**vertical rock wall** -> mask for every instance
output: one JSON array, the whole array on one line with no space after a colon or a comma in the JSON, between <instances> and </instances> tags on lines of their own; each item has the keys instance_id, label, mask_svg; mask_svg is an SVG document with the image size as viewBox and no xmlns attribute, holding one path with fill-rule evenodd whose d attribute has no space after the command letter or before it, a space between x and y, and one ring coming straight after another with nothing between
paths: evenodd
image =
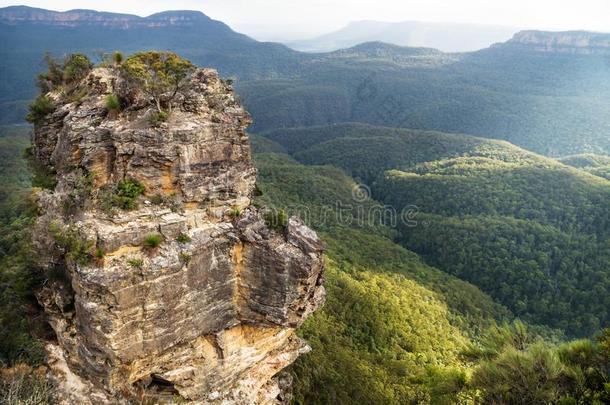
<instances>
[{"instance_id":1,"label":"vertical rock wall","mask_svg":"<svg viewBox=\"0 0 610 405\"><path fill-rule=\"evenodd\" d=\"M48 279L39 297L58 339L48 347L51 368L65 403L126 403L130 399L145 399L154 402L233 403L277 403L284 400L276 375L309 348L295 333L295 329L324 302L322 246L315 233L293 217L277 230L270 230L258 209L250 205L256 175L245 130L251 118L235 100L231 89L212 69L197 70L167 121L155 127L149 122L154 110L142 95L127 94L122 79L114 68L96 68L74 88L49 94L56 107L34 130L34 154L39 163L58 174L56 189L37 193L42 214L37 223L36 239ZM133 210L110 208L113 186L124 180L141 182L146 189ZM105 100L112 92L130 101L120 113L107 111ZM146 246L145 239L152 234L163 240L158 247Z\"/></svg>"}]
</instances>

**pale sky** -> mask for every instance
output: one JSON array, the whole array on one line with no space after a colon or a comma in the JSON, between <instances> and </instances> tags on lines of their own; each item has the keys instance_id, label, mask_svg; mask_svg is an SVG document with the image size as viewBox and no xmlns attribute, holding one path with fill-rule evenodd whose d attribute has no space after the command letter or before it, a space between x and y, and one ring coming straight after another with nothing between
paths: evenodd
<instances>
[{"instance_id":1,"label":"pale sky","mask_svg":"<svg viewBox=\"0 0 610 405\"><path fill-rule=\"evenodd\" d=\"M363 20L396 21L414 20L433 22L456 22L501 25L514 27L553 30L573 30L580 29L610 32L610 0L409 0L220 0L126 0L122 1L100 0L26 0L20 1L0 0L0 6L24 4L30 6L62 11L79 8L135 14L145 16L159 11L184 9L199 10L213 18L225 22L236 30L261 40L280 40L303 39L326 33L342 27L350 21Z\"/></svg>"}]
</instances>

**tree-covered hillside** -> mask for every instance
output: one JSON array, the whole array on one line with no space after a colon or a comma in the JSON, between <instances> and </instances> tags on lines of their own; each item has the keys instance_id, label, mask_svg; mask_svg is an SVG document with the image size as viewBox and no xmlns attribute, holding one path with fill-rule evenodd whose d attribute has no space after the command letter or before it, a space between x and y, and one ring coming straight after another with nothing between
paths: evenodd
<instances>
[{"instance_id":1,"label":"tree-covered hillside","mask_svg":"<svg viewBox=\"0 0 610 405\"><path fill-rule=\"evenodd\" d=\"M605 155L585 154L579 154L564 157L559 159L564 164L579 168L592 174L610 180L610 156Z\"/></svg>"},{"instance_id":2,"label":"tree-covered hillside","mask_svg":"<svg viewBox=\"0 0 610 405\"><path fill-rule=\"evenodd\" d=\"M433 403L438 404L497 401L516 405L524 397L543 398L530 403L545 404L561 400L574 403L605 399L610 393L603 387L610 379L605 373L610 362L606 336L599 343L583 340L557 346L541 339L540 333L550 339L555 335L546 329L526 326L518 322L511 326L495 327L494 322L511 320L513 315L475 287L425 264L417 255L399 246L390 239L394 233L387 225L359 221L361 213L380 205L372 199L355 199L352 193L355 182L341 171L329 166L302 166L282 153L262 153L254 156L259 169L258 186L263 194L257 203L302 213L305 207L327 246L327 271L325 284L328 290L328 300L324 308L305 323L300 332L312 346L312 352L298 359L292 369L294 377L294 402L298 404L354 403L371 404ZM254 137L253 143L257 151L267 152L274 143ZM336 212L337 201L341 207L352 206L352 210L339 218L329 214ZM514 373L522 374L523 378L515 381Z\"/></svg>"},{"instance_id":3,"label":"tree-covered hillside","mask_svg":"<svg viewBox=\"0 0 610 405\"><path fill-rule=\"evenodd\" d=\"M328 290L328 303L301 328L301 333L313 347L312 353L299 359L294 368L297 403L398 403L430 400L430 377L436 372L464 373L468 365L460 355L472 337L478 336L495 322L512 318L510 313L476 288L427 265L415 254L393 243L390 236L393 232L382 223L362 222L359 213L368 211L380 204L372 200L353 202L352 193L355 182L338 169L324 166L302 166L284 154L255 154L259 175L257 184L262 193L258 203L299 214L316 226L327 246L327 269L325 286ZM353 209L340 217L336 216L337 203Z\"/></svg>"},{"instance_id":4,"label":"tree-covered hillside","mask_svg":"<svg viewBox=\"0 0 610 405\"><path fill-rule=\"evenodd\" d=\"M608 153L610 147L607 128L610 68L602 55L572 55L535 52L507 47L498 47L462 55L432 54L404 56L404 52L394 52L385 45L371 43L368 48L321 57L308 64L307 70L289 81L250 81L240 83L240 91L255 119L255 131L353 121L385 126L464 133L507 140L519 146L545 154L556 156L582 152ZM310 97L312 87L325 89L318 97Z\"/></svg>"},{"instance_id":5,"label":"tree-covered hillside","mask_svg":"<svg viewBox=\"0 0 610 405\"><path fill-rule=\"evenodd\" d=\"M610 324L610 272L610 205L610 183L606 180L502 142L462 135L392 129L350 124L267 132L266 136L283 147L302 163L339 167L368 184L375 198L399 212L411 210L417 213L414 222L397 222L400 242L406 247L423 255L428 263L480 287L523 319L563 330L573 335L586 336Z\"/></svg>"},{"instance_id":6,"label":"tree-covered hillside","mask_svg":"<svg viewBox=\"0 0 610 405\"><path fill-rule=\"evenodd\" d=\"M313 127L275 130L261 133L264 137L272 140L284 147L286 151L294 155L297 160L307 164L331 164L344 169L352 176L366 182L372 182L384 169L407 168L419 163L451 157L472 152L493 154L495 150L505 148L509 145L505 142L488 140L471 136L451 134L436 132L373 126L364 124L350 123ZM513 146L515 159L531 159L534 155Z\"/></svg>"},{"instance_id":7,"label":"tree-covered hillside","mask_svg":"<svg viewBox=\"0 0 610 405\"><path fill-rule=\"evenodd\" d=\"M610 182L560 165L545 167L486 158L461 157L414 166L409 172L390 171L379 177L373 188L376 197L398 209L408 205L417 206L422 213L434 215L424 216L427 226L411 228L402 226L401 238L406 246L424 255L429 262L463 279L473 282L525 319L565 330L574 335L587 335L610 323L610 248Z\"/></svg>"}]
</instances>

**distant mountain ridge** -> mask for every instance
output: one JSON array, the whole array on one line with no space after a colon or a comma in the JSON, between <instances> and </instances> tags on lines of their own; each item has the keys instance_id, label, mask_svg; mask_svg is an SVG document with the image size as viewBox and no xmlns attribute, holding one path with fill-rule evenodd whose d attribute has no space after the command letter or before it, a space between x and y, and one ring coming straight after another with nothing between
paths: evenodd
<instances>
[{"instance_id":1,"label":"distant mountain ridge","mask_svg":"<svg viewBox=\"0 0 610 405\"><path fill-rule=\"evenodd\" d=\"M459 60L459 54L448 54L433 48L417 47L406 47L380 42L366 42L349 48L343 49L328 53L322 54L324 58L328 60L361 61L365 60L369 61L378 61L387 63L391 63L404 68L413 67L430 67L439 66Z\"/></svg>"},{"instance_id":2,"label":"distant mountain ridge","mask_svg":"<svg viewBox=\"0 0 610 405\"><path fill-rule=\"evenodd\" d=\"M506 140L528 149L552 156L586 153L610 154L609 120L610 114L610 73L603 34L573 32L563 33L524 32L516 35L508 42L478 51L465 53L446 53L429 48L411 48L371 41L329 53L301 53L279 43L259 42L197 12L173 11L146 17L78 10L62 13L24 7L8 7L0 10L0 123L21 123L35 92L35 77L44 67L40 60L47 51L58 57L73 52L86 53L96 61L101 52L121 51L126 54L149 49L173 51L201 66L213 66L225 77L231 77L254 119L253 132L289 127L296 127L355 121L384 126L463 133Z\"/></svg>"},{"instance_id":3,"label":"distant mountain ridge","mask_svg":"<svg viewBox=\"0 0 610 405\"><path fill-rule=\"evenodd\" d=\"M486 48L495 43L507 41L519 29L515 28L489 25L484 25L449 23L435 23L414 21L394 22L366 21L355 21L337 31L307 40L284 42L293 49L308 52L328 52L351 47L361 43L379 41L401 46L434 48L446 52L462 52L473 51Z\"/></svg>"},{"instance_id":4,"label":"distant mountain ridge","mask_svg":"<svg viewBox=\"0 0 610 405\"><path fill-rule=\"evenodd\" d=\"M610 54L610 34L584 31L573 31L557 32L528 30L516 33L513 38L505 43L494 45L502 47L520 47L541 52L582 54Z\"/></svg>"},{"instance_id":5,"label":"distant mountain ridge","mask_svg":"<svg viewBox=\"0 0 610 405\"><path fill-rule=\"evenodd\" d=\"M190 26L204 22L214 22L220 24L225 24L213 20L199 11L193 11L181 10L160 12L146 17L142 17L135 15L104 12L82 9L77 9L61 12L23 6L11 6L0 10L0 20L6 24L22 24L26 23L69 27L88 26L99 26L126 29L141 27Z\"/></svg>"}]
</instances>

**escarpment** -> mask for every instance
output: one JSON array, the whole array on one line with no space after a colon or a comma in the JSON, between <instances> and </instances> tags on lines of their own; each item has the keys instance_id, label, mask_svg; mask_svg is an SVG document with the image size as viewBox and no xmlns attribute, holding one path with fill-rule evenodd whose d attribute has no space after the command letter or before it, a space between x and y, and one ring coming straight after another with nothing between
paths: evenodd
<instances>
[{"instance_id":1,"label":"escarpment","mask_svg":"<svg viewBox=\"0 0 610 405\"><path fill-rule=\"evenodd\" d=\"M559 53L581 55L606 55L610 54L610 35L601 33L582 31L550 32L529 30L516 33L513 38L505 43L494 45L501 47L540 52L551 53Z\"/></svg>"},{"instance_id":2,"label":"escarpment","mask_svg":"<svg viewBox=\"0 0 610 405\"><path fill-rule=\"evenodd\" d=\"M48 345L50 367L64 403L97 404L143 400L155 403L278 403L289 400L282 389L287 383L277 374L309 348L295 333L295 329L324 302L322 245L315 233L296 218L287 219L251 206L256 176L245 131L251 119L235 99L231 87L211 69L195 69L176 93L168 111L160 111L148 95L124 78L119 67L100 67L92 70L78 82L47 93L53 110L38 118L33 135L33 158L56 175L57 185L36 195L41 211L34 236L48 278L38 296L58 340Z\"/></svg>"}]
</instances>

